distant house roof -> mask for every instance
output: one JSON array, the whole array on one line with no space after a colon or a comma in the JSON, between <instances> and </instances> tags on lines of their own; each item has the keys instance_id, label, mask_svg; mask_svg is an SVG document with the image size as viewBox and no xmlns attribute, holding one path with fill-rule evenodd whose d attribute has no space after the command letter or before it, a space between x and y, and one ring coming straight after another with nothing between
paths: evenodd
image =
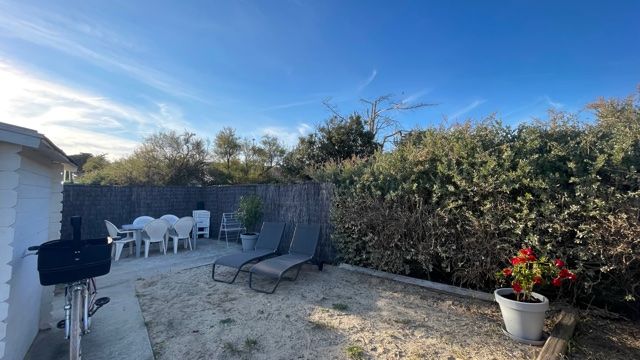
<instances>
[{"instance_id":1,"label":"distant house roof","mask_svg":"<svg viewBox=\"0 0 640 360\"><path fill-rule=\"evenodd\" d=\"M54 162L68 164L74 167L78 166L59 148L50 140L45 136L32 129L22 127L0 122L0 141L11 143L31 148Z\"/></svg>"}]
</instances>

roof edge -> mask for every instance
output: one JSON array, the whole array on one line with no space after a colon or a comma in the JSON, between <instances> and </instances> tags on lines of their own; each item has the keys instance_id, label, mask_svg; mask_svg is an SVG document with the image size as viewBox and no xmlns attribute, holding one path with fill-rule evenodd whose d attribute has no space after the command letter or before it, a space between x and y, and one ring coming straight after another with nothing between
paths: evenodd
<instances>
[{"instance_id":1,"label":"roof edge","mask_svg":"<svg viewBox=\"0 0 640 360\"><path fill-rule=\"evenodd\" d=\"M78 168L78 166L73 160L68 157L64 151L57 146L49 139L44 135L33 129L28 128L1 122L0 123L0 141L11 143L28 147L38 151L42 152L53 161L58 162L67 163Z\"/></svg>"}]
</instances>

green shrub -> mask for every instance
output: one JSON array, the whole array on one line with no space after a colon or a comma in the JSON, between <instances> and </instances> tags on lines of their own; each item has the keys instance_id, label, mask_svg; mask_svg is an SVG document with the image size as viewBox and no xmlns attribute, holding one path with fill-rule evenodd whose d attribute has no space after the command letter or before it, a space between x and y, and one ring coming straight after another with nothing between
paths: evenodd
<instances>
[{"instance_id":1,"label":"green shrub","mask_svg":"<svg viewBox=\"0 0 640 360\"><path fill-rule=\"evenodd\" d=\"M262 201L260 197L256 195L249 195L241 197L239 202L238 217L240 221L246 229L249 232L253 231L256 227L263 215L262 208Z\"/></svg>"},{"instance_id":2,"label":"green shrub","mask_svg":"<svg viewBox=\"0 0 640 360\"><path fill-rule=\"evenodd\" d=\"M364 350L361 346L355 345L349 345L345 350L346 353L348 358L352 360L360 360L364 359L365 355L365 351Z\"/></svg>"},{"instance_id":3,"label":"green shrub","mask_svg":"<svg viewBox=\"0 0 640 360\"><path fill-rule=\"evenodd\" d=\"M332 306L333 309L336 310L341 311L343 312L348 310L349 308L350 307L346 304L342 303L334 303Z\"/></svg>"},{"instance_id":4,"label":"green shrub","mask_svg":"<svg viewBox=\"0 0 640 360\"><path fill-rule=\"evenodd\" d=\"M635 98L621 100L601 100L588 107L596 114L593 121L580 121L568 114L551 112L549 120L522 124L513 129L491 118L479 123L468 123L416 132L406 136L394 151L377 154L368 160L342 165L330 165L318 176L338 184L331 217L335 227L333 238L342 260L350 263L398 273L405 273L489 291L497 286L494 272L507 264L507 256L523 246L530 246L542 255L550 254L565 258L578 273L579 282L560 293L546 287L543 292L552 297L561 296L577 302L639 313L640 296L640 106Z\"/></svg>"},{"instance_id":5,"label":"green shrub","mask_svg":"<svg viewBox=\"0 0 640 360\"><path fill-rule=\"evenodd\" d=\"M249 338L248 336L245 340L244 344L245 348L246 349L250 351L258 347L258 340L254 338Z\"/></svg>"}]
</instances>

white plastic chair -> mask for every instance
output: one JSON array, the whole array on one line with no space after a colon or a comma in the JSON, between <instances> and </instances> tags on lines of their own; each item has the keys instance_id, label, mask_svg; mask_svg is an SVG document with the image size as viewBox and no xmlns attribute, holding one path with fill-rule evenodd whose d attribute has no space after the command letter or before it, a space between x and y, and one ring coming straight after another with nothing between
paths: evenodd
<instances>
[{"instance_id":1,"label":"white plastic chair","mask_svg":"<svg viewBox=\"0 0 640 360\"><path fill-rule=\"evenodd\" d=\"M238 218L238 213L223 213L222 215L221 224L218 237L218 240L221 240L221 236L223 231L225 234L225 238L228 248L228 242L229 238L228 233L231 232L237 232L237 240L239 240L241 231L245 231L245 229Z\"/></svg>"},{"instance_id":2,"label":"white plastic chair","mask_svg":"<svg viewBox=\"0 0 640 360\"><path fill-rule=\"evenodd\" d=\"M165 220L161 219L157 219L149 222L144 226L143 233L143 240L145 243L145 258L147 258L149 250L150 244L155 242L159 243L161 251L166 255L166 247L165 236L169 227L169 223Z\"/></svg>"},{"instance_id":3,"label":"white plastic chair","mask_svg":"<svg viewBox=\"0 0 640 360\"><path fill-rule=\"evenodd\" d=\"M200 235L203 235L208 238L210 235L210 212L206 210L193 210L192 215L196 223L195 227L194 242L194 249L196 246L195 242Z\"/></svg>"},{"instance_id":4,"label":"white plastic chair","mask_svg":"<svg viewBox=\"0 0 640 360\"><path fill-rule=\"evenodd\" d=\"M119 260L122 250L125 244L131 242L135 242L135 238L131 236L134 231L126 231L118 229L115 225L107 220L105 220L105 224L109 235L112 239L115 244L115 261ZM133 247L134 246L130 245L130 255L133 254ZM123 239L122 234L126 235Z\"/></svg>"},{"instance_id":5,"label":"white plastic chair","mask_svg":"<svg viewBox=\"0 0 640 360\"><path fill-rule=\"evenodd\" d=\"M190 250L192 250L191 240L191 236L190 234L194 227L195 222L192 217L183 217L178 220L173 226L174 232L170 233L170 237L173 241L174 254L176 254L178 246L179 240L184 240L184 246L186 249L188 244Z\"/></svg>"},{"instance_id":6,"label":"white plastic chair","mask_svg":"<svg viewBox=\"0 0 640 360\"><path fill-rule=\"evenodd\" d=\"M176 215L168 214L161 216L160 219L163 219L169 222L169 223L172 227L179 219Z\"/></svg>"},{"instance_id":7,"label":"white plastic chair","mask_svg":"<svg viewBox=\"0 0 640 360\"><path fill-rule=\"evenodd\" d=\"M135 225L139 225L144 226L150 222L154 220L154 218L149 216L141 216L134 219L133 224Z\"/></svg>"},{"instance_id":8,"label":"white plastic chair","mask_svg":"<svg viewBox=\"0 0 640 360\"><path fill-rule=\"evenodd\" d=\"M175 235L175 231L173 228L174 224L180 219L176 216L171 214L166 214L160 217L160 219L166 220L169 224L170 226L168 230L167 235L165 236L165 240L167 243L167 247L168 245L169 238L171 235Z\"/></svg>"}]
</instances>

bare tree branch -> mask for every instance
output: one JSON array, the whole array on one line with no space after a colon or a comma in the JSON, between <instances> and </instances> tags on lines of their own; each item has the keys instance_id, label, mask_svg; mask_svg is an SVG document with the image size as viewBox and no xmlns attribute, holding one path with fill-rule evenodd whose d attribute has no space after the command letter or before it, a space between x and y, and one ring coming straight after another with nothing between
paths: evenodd
<instances>
[{"instance_id":1,"label":"bare tree branch","mask_svg":"<svg viewBox=\"0 0 640 360\"><path fill-rule=\"evenodd\" d=\"M394 94L387 94L371 99L359 99L366 107L363 112L363 122L368 131L372 133L382 149L388 141L403 133L398 121L394 118L393 113L404 111L412 111L431 106L438 105L434 103L427 103L423 102L415 103L403 101L394 101ZM323 102L326 108L338 119L345 120L345 116L341 115L337 106L331 102L331 98L327 98Z\"/></svg>"},{"instance_id":2,"label":"bare tree branch","mask_svg":"<svg viewBox=\"0 0 640 360\"><path fill-rule=\"evenodd\" d=\"M340 114L337 105L331 103L331 97L324 99L322 102L325 107L336 117L342 120L345 120L345 117Z\"/></svg>"}]
</instances>

